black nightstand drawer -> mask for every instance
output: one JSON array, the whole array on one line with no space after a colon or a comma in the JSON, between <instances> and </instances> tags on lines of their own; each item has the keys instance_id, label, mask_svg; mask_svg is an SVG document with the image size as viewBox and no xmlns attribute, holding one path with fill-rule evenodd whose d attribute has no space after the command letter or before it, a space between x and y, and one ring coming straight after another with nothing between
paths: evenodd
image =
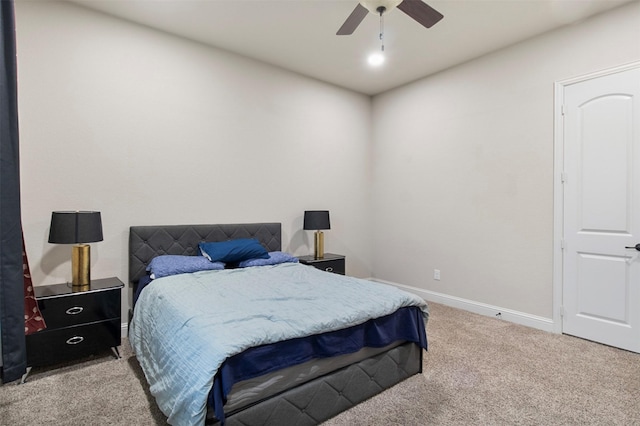
<instances>
[{"instance_id":1,"label":"black nightstand drawer","mask_svg":"<svg viewBox=\"0 0 640 426\"><path fill-rule=\"evenodd\" d=\"M323 270L329 272L345 275L346 271L346 265L345 256L330 253L326 253L322 259L317 259L312 256L303 256L299 257L299 262L305 264L310 265L318 269Z\"/></svg>"},{"instance_id":2,"label":"black nightstand drawer","mask_svg":"<svg viewBox=\"0 0 640 426\"><path fill-rule=\"evenodd\" d=\"M336 260L332 260L314 264L317 269L325 270L323 271L331 272L344 275L345 273L345 259L338 259Z\"/></svg>"},{"instance_id":3,"label":"black nightstand drawer","mask_svg":"<svg viewBox=\"0 0 640 426\"><path fill-rule=\"evenodd\" d=\"M76 326L39 332L26 336L27 354L27 365L32 366L38 366L62 362L71 359L89 355L103 349L120 345L120 318L107 321L103 321Z\"/></svg>"},{"instance_id":4,"label":"black nightstand drawer","mask_svg":"<svg viewBox=\"0 0 640 426\"><path fill-rule=\"evenodd\" d=\"M84 293L81 292L63 297L53 297L42 299L38 299L38 305L49 329L56 328L60 328L68 326L116 318L120 318L121 302L120 288L96 292Z\"/></svg>"}]
</instances>

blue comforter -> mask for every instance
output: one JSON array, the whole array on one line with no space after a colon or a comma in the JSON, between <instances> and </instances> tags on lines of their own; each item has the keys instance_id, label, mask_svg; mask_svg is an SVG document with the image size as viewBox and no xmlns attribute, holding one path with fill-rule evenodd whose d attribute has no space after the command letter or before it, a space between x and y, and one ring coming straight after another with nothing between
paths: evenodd
<instances>
[{"instance_id":1,"label":"blue comforter","mask_svg":"<svg viewBox=\"0 0 640 426\"><path fill-rule=\"evenodd\" d=\"M327 273L305 265L288 263L279 265L217 271L205 271L156 279L140 293L130 328L130 342L160 408L168 417L168 423L182 425L200 425L205 423L207 398L217 371L225 360L252 347L338 330L364 323L370 319L388 315L403 307L419 306L426 320L428 314L426 303L418 297L391 286L364 280Z\"/></svg>"}]
</instances>

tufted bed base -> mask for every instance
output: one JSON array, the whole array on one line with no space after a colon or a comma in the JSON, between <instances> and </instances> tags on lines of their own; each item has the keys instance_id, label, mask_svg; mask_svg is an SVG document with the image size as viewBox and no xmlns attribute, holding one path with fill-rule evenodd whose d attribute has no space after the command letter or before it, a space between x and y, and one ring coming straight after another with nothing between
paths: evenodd
<instances>
[{"instance_id":1,"label":"tufted bed base","mask_svg":"<svg viewBox=\"0 0 640 426\"><path fill-rule=\"evenodd\" d=\"M225 424L236 426L244 425L248 426L269 425L273 426L290 425L316 425L387 389L422 370L422 349L412 343L405 343L379 355L364 360L289 390L277 396L248 407L239 412L230 414Z\"/></svg>"}]
</instances>

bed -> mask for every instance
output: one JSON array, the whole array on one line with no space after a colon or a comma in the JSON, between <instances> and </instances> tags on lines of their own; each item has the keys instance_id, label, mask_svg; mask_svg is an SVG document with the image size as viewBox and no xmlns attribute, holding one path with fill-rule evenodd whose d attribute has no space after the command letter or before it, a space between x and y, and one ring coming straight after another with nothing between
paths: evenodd
<instances>
[{"instance_id":1,"label":"bed","mask_svg":"<svg viewBox=\"0 0 640 426\"><path fill-rule=\"evenodd\" d=\"M371 303L389 311L364 320L349 311L348 315L339 313L320 329L302 332L292 329L288 310L291 303L302 304L305 314L299 321L314 323L314 307L322 316L327 314L319 299L343 291L330 305L358 299L353 310L357 311L361 302L380 290L384 299L393 299L384 292L398 292L395 288L326 272L293 261L275 265L196 272L155 279L140 292L139 282L149 282L147 267L154 258L163 255L200 256L199 243L204 242L223 242L231 240L256 239L269 253L281 251L281 223L254 223L249 224L143 226L131 226L129 242L129 279L137 296L130 328L131 343L159 406L172 424L220 423L230 425L247 425L318 424L421 371L423 350L427 347L425 325L428 314L424 301L406 293L401 296L397 306L372 299ZM188 348L186 356L167 359L174 356L172 347ZM204 338L204 332L222 324L227 328L215 328L215 338ZM177 388L166 387L165 382L180 380ZM189 316L182 312L186 307L199 313ZM200 314L216 304L215 313ZM227 306L232 319L221 317ZM234 335L239 335L241 342L228 343ZM181 337L187 328L195 336ZM167 319L175 310L178 320ZM220 346L229 352L215 353ZM266 323L277 328L261 329ZM244 299L254 299L250 306ZM371 286L380 286L374 292Z\"/></svg>"}]
</instances>

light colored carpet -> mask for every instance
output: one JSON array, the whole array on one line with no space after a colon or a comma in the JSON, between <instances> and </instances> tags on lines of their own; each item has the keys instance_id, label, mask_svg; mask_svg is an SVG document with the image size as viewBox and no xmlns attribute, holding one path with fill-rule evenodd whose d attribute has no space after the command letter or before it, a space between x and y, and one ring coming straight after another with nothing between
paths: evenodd
<instances>
[{"instance_id":1,"label":"light colored carpet","mask_svg":"<svg viewBox=\"0 0 640 426\"><path fill-rule=\"evenodd\" d=\"M429 351L425 356L423 374L411 377L400 384L326 422L323 426L385 425L640 425L640 355L566 336L548 333L432 303L428 327ZM7 384L0 387L0 425L166 425L166 418L159 412L128 343L124 339L121 360L114 360L109 354L60 368L35 370L25 385Z\"/></svg>"}]
</instances>

